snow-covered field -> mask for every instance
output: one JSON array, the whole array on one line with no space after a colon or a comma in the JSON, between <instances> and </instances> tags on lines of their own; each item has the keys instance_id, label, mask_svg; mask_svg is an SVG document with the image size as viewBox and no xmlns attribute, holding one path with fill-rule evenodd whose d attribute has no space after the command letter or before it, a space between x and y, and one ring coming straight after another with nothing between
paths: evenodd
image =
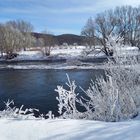
<instances>
[{"instance_id":1,"label":"snow-covered field","mask_svg":"<svg viewBox=\"0 0 140 140\"><path fill-rule=\"evenodd\" d=\"M57 119L51 120L16 120L0 119L0 140L140 140L140 121L139 119L135 120L131 120L123 122L102 122L98 121L78 120L61 120Z\"/></svg>"},{"instance_id":2,"label":"snow-covered field","mask_svg":"<svg viewBox=\"0 0 140 140\"><path fill-rule=\"evenodd\" d=\"M52 57L54 55L62 56L66 58L77 57L81 56L83 52L83 50L87 47L83 46L79 46L73 47L75 46L71 46L67 48L65 48L59 49L61 48L52 49L51 53Z\"/></svg>"},{"instance_id":3,"label":"snow-covered field","mask_svg":"<svg viewBox=\"0 0 140 140\"><path fill-rule=\"evenodd\" d=\"M22 51L18 53L19 55L18 57L13 60L39 60L48 59L50 57L55 57L53 58L57 57L55 58L60 57L62 57L67 59L73 57L77 57L81 56L83 51L85 48L85 46L79 46L75 47L71 48L73 47L63 48L61 48L61 49L57 47L53 49L52 50L50 56L46 57L48 56L44 56L42 52L38 50L36 51L29 51L31 50L26 51Z\"/></svg>"},{"instance_id":4,"label":"snow-covered field","mask_svg":"<svg viewBox=\"0 0 140 140\"><path fill-rule=\"evenodd\" d=\"M83 52L88 49L86 49L86 46L70 46L66 48L61 48L57 47L53 49L52 50L50 56L47 56L49 57L43 55L42 51L38 49L36 50L30 50L30 49L26 51L22 51L18 52L19 55L15 58L12 60L19 60L17 61L24 60L44 60L52 58L56 59L59 58L63 58L68 59L75 58L84 57ZM131 47L127 46L125 47L120 49L120 48L116 51L118 51L120 55L128 54L130 55L134 55L135 54L136 56L139 52L137 47ZM97 50L91 53L87 56L86 55L87 59L89 57L97 57L95 58L105 57L105 54L98 49ZM100 46L97 46L97 48L100 48Z\"/></svg>"}]
</instances>

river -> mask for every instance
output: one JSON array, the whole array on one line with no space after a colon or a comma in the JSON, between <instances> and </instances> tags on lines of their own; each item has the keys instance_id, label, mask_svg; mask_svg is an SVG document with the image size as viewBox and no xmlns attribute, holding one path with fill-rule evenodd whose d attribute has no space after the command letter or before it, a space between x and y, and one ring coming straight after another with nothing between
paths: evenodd
<instances>
[{"instance_id":1,"label":"river","mask_svg":"<svg viewBox=\"0 0 140 140\"><path fill-rule=\"evenodd\" d=\"M4 104L3 102L9 100L7 99L14 100L16 106L19 107L24 104L25 108L36 108L40 110L40 113L46 113L51 110L52 110L55 115L58 115L57 112L58 109L57 106L58 103L56 99L56 96L58 96L57 92L53 91L57 88L57 85L64 85L64 87L66 87L65 83L67 82L66 72L68 74L71 80L75 80L75 81L78 86L76 90L78 93L82 94L82 92L79 86L83 87L84 89L88 88L92 78L92 80L94 80L99 76L103 75L104 71L100 69L90 70L75 70L77 69L71 70L56 70L36 69L38 70L32 69L21 70L13 69L1 69L0 72L0 110L4 109Z\"/></svg>"}]
</instances>

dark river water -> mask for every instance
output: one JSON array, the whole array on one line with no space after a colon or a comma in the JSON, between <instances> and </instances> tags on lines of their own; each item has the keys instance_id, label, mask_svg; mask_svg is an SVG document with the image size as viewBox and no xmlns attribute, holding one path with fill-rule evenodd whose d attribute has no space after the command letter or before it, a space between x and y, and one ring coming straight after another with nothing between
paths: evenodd
<instances>
[{"instance_id":1,"label":"dark river water","mask_svg":"<svg viewBox=\"0 0 140 140\"><path fill-rule=\"evenodd\" d=\"M64 85L65 88L65 84L67 81L66 73L68 74L71 80L75 80L78 86L80 86L86 89L88 88L90 83L91 79L94 80L99 76L103 75L104 71L102 70L41 70L23 70L5 69L1 69L0 72L0 109L1 111L4 107L4 103L3 102L8 100L9 99L14 100L16 106L19 107L23 104L26 108L36 108L40 110L40 113L46 113L51 110L52 110L55 115L58 115L57 112L58 109L57 106L58 103L56 99L56 96L58 96L57 92L53 91L57 88L57 85ZM82 94L81 88L77 88L77 90L75 90L81 94Z\"/></svg>"}]
</instances>

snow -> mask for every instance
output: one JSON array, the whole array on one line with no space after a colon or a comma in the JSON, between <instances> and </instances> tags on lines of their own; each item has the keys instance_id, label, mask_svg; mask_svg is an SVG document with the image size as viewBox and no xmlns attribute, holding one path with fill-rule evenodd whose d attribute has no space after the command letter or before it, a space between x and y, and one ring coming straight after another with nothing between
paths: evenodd
<instances>
[{"instance_id":1,"label":"snow","mask_svg":"<svg viewBox=\"0 0 140 140\"><path fill-rule=\"evenodd\" d=\"M9 69L28 69L26 70L31 69L48 69L46 70L51 69L56 69L54 70L64 69L92 69L103 68L103 65L96 66L93 64L88 64L88 62L85 66L84 63L82 66L82 64L78 66L76 65L70 65L63 63L65 64L50 64L44 65L46 64L41 64L37 65L36 63L36 65L32 64L26 64L28 65L24 64L25 65L21 64L16 65L18 64L10 64L4 65L0 65L0 69L6 69L4 68Z\"/></svg>"},{"instance_id":2,"label":"snow","mask_svg":"<svg viewBox=\"0 0 140 140\"><path fill-rule=\"evenodd\" d=\"M42 58L43 56L41 52L42 51L22 51L18 53L20 55L18 57L13 60L37 60Z\"/></svg>"},{"instance_id":3,"label":"snow","mask_svg":"<svg viewBox=\"0 0 140 140\"><path fill-rule=\"evenodd\" d=\"M52 50L51 55L57 55L62 56L66 58L77 57L81 56L83 51L86 47L84 46L75 46L77 47L72 46L71 47L65 48L60 49L58 48Z\"/></svg>"},{"instance_id":4,"label":"snow","mask_svg":"<svg viewBox=\"0 0 140 140\"><path fill-rule=\"evenodd\" d=\"M92 121L86 120L66 120L59 119L49 120L16 120L0 119L0 139L3 140L140 140L140 132L139 134L140 126L140 121L138 120L131 120L124 122L115 122L117 123L109 122Z\"/></svg>"},{"instance_id":5,"label":"snow","mask_svg":"<svg viewBox=\"0 0 140 140\"><path fill-rule=\"evenodd\" d=\"M51 55L49 56L54 57L52 56L57 57L62 57L67 59L74 58L78 58L82 56L83 56L83 51L86 50L86 46L79 46L73 47L75 46L70 46L67 48L59 48L57 47L53 49L52 48ZM21 51L23 52L19 52L19 56L15 59L20 60L34 60L43 59L47 59L47 57L43 55L41 51ZM134 55L135 53L135 55L139 53L138 48L136 47L125 46L125 47L117 49L117 51L118 51L120 55L122 55L126 54L126 53L130 55ZM98 58L102 57L105 57L105 54L98 49L97 50L87 56L88 57L97 57L95 58L100 57ZM100 48L100 46L95 47L98 48Z\"/></svg>"},{"instance_id":6,"label":"snow","mask_svg":"<svg viewBox=\"0 0 140 140\"><path fill-rule=\"evenodd\" d=\"M68 48L64 48L54 47L56 48L52 49L51 54L49 57L45 56L43 56L43 54L41 50L39 51L40 50L29 51L31 50L26 51L22 51L18 53L19 55L18 57L13 60L42 60L46 59L50 57L62 57L66 58L77 57L81 56L82 53L85 48L85 46L80 46L72 47L74 46L70 46Z\"/></svg>"},{"instance_id":7,"label":"snow","mask_svg":"<svg viewBox=\"0 0 140 140\"><path fill-rule=\"evenodd\" d=\"M126 47L119 48L117 49L118 53L118 54L123 55L131 55L131 56L135 55L139 55L139 51L138 47L124 46Z\"/></svg>"},{"instance_id":8,"label":"snow","mask_svg":"<svg viewBox=\"0 0 140 140\"><path fill-rule=\"evenodd\" d=\"M67 46L69 47L64 47L62 48L56 47L52 49L51 54L50 56L44 56L41 50L42 49L32 50L32 48L28 49L27 51L23 51L23 50L17 53L20 54L15 58L9 61L13 61L30 60L47 60L51 58L53 58L53 60L58 59L66 59L68 60L73 58L73 59L77 58L77 59L82 57L84 56L83 53L85 49L86 51L86 46ZM117 51L118 51L120 55L122 55L126 54L126 53L130 55L134 55L135 53L135 55L139 54L138 48L136 47L125 46L125 47L117 49ZM96 46L97 50L93 52L88 55L89 56L83 57L86 58L95 58L93 57L100 58L105 57L105 55L102 51L101 53L100 50L101 46Z\"/></svg>"}]
</instances>

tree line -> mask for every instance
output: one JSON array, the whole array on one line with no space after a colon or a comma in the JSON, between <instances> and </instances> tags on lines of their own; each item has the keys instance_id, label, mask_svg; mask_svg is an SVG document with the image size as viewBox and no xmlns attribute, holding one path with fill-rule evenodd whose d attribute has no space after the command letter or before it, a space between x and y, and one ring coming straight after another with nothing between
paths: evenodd
<instances>
[{"instance_id":1,"label":"tree line","mask_svg":"<svg viewBox=\"0 0 140 140\"><path fill-rule=\"evenodd\" d=\"M87 21L86 25L84 26L82 30L81 35L86 37L86 42L88 46L93 48L94 49L95 45L103 45L102 50L107 56L112 55L113 55L113 53L111 49L107 47L107 42L110 36L113 35L124 38L123 39L123 44L125 45L129 45L138 47L140 50L140 6L138 7L127 6L124 6L120 7L116 7L116 8L112 10L108 10L102 13L97 14L97 15L94 19L90 17Z\"/></svg>"},{"instance_id":2,"label":"tree line","mask_svg":"<svg viewBox=\"0 0 140 140\"><path fill-rule=\"evenodd\" d=\"M4 24L0 24L0 47L1 57L6 57L7 59L12 58L16 56L16 52L22 49L25 50L26 50L27 47L31 47L33 45L34 39L32 35L31 37L31 31L33 30L33 26L29 23L22 20L18 20L16 21L9 21ZM5 56L3 55L6 54Z\"/></svg>"},{"instance_id":3,"label":"tree line","mask_svg":"<svg viewBox=\"0 0 140 140\"><path fill-rule=\"evenodd\" d=\"M50 34L50 35L47 36L44 34L39 38L34 37L32 33L34 28L32 24L23 20L11 20L13 21L9 21L3 24L1 22L0 27L0 48L1 58L10 59L11 59L17 56L17 52L22 50L26 51L27 48L30 48L34 46L37 46L37 44L43 48L43 54L48 55L50 54L51 48L55 44L54 40L50 33L46 32L46 34Z\"/></svg>"}]
</instances>

